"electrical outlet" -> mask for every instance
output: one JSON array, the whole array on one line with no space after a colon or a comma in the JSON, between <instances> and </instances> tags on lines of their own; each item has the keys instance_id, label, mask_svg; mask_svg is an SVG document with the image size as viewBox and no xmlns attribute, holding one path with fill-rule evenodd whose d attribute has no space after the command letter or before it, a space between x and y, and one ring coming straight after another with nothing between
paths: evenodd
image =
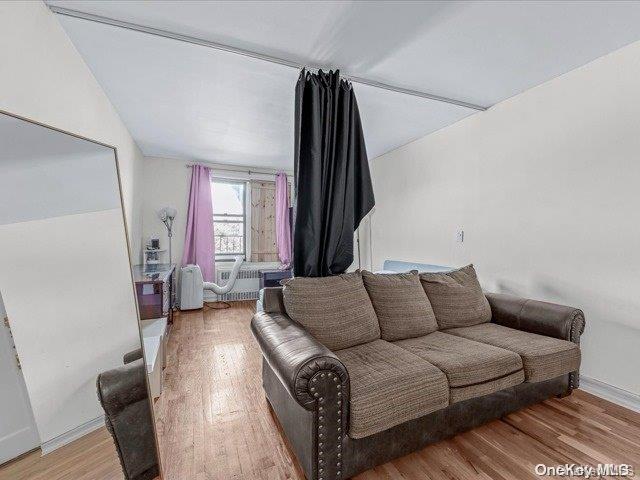
<instances>
[{"instance_id":1,"label":"electrical outlet","mask_svg":"<svg viewBox=\"0 0 640 480\"><path fill-rule=\"evenodd\" d=\"M459 243L463 243L464 241L464 231L463 229L459 229L456 233L456 242Z\"/></svg>"}]
</instances>

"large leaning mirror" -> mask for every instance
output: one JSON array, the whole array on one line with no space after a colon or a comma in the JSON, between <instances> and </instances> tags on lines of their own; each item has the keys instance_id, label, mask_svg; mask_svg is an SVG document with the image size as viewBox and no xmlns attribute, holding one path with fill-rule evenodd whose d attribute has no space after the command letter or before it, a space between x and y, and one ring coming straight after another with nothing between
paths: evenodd
<instances>
[{"instance_id":1,"label":"large leaning mirror","mask_svg":"<svg viewBox=\"0 0 640 480\"><path fill-rule=\"evenodd\" d=\"M0 464L14 463L17 457L33 456L32 463L74 444L69 464L86 463L80 466L88 478L107 478L103 473L119 462L124 479L146 480L160 476L147 375L141 349L140 333L119 182L116 151L110 147L0 112L0 307L5 320L0 330ZM3 470L11 475L10 465Z\"/></svg>"}]
</instances>

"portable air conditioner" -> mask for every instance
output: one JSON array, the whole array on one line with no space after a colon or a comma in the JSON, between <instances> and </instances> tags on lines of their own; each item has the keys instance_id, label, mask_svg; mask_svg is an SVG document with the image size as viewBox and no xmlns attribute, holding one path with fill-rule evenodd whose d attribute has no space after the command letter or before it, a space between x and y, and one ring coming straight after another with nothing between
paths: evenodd
<instances>
[{"instance_id":1,"label":"portable air conditioner","mask_svg":"<svg viewBox=\"0 0 640 480\"><path fill-rule=\"evenodd\" d=\"M203 278L201 270L198 265L187 265L181 268L180 291L180 310L190 310L203 308L203 296L204 292L203 287Z\"/></svg>"}]
</instances>

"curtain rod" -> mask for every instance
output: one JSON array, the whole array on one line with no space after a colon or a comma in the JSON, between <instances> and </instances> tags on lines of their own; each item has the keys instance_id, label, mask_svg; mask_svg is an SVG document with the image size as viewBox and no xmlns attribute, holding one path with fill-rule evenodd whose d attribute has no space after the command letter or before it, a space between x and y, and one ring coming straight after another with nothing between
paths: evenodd
<instances>
[{"instance_id":1,"label":"curtain rod","mask_svg":"<svg viewBox=\"0 0 640 480\"><path fill-rule=\"evenodd\" d=\"M275 175L280 172L284 173L288 176L293 176L292 172L284 170L251 169L249 168L243 170L230 168L225 168L224 166L213 164L209 164L206 162L199 162L195 163L185 164L185 168L192 168L193 166L200 165L205 166L210 169L215 171L222 172L244 173L249 175L253 174L264 175Z\"/></svg>"},{"instance_id":2,"label":"curtain rod","mask_svg":"<svg viewBox=\"0 0 640 480\"><path fill-rule=\"evenodd\" d=\"M59 7L54 5L47 5L53 13L126 29L139 32L215 49L296 69L309 68L318 69L318 67L304 65L292 60L260 53L245 49L186 35L155 28L71 9ZM418 97L480 111L486 111L488 107L425 92L401 87L356 76L352 76L347 73L342 76L353 82L397 93Z\"/></svg>"}]
</instances>

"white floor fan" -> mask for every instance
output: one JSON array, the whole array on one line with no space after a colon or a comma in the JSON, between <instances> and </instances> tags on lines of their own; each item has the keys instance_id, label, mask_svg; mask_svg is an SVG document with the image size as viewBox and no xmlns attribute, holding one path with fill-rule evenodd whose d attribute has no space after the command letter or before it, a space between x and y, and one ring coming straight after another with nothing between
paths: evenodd
<instances>
[{"instance_id":1,"label":"white floor fan","mask_svg":"<svg viewBox=\"0 0 640 480\"><path fill-rule=\"evenodd\" d=\"M187 265L181 269L180 310L187 310L203 308L204 304L204 290L210 291L219 296L229 293L234 287L240 269L244 261L242 256L236 256L234 262L233 266L230 272L228 281L223 285L211 282L204 282L199 265ZM223 301L215 302L221 306L210 307L212 308L228 308L229 304Z\"/></svg>"},{"instance_id":2,"label":"white floor fan","mask_svg":"<svg viewBox=\"0 0 640 480\"><path fill-rule=\"evenodd\" d=\"M244 260L242 256L235 256L234 264L230 273L229 278L225 285L221 286L212 282L203 282L203 290L211 291L217 295L220 296L230 292L233 288L235 284L239 271ZM230 306L227 302L219 301L220 306L212 307L210 308L229 308Z\"/></svg>"}]
</instances>

